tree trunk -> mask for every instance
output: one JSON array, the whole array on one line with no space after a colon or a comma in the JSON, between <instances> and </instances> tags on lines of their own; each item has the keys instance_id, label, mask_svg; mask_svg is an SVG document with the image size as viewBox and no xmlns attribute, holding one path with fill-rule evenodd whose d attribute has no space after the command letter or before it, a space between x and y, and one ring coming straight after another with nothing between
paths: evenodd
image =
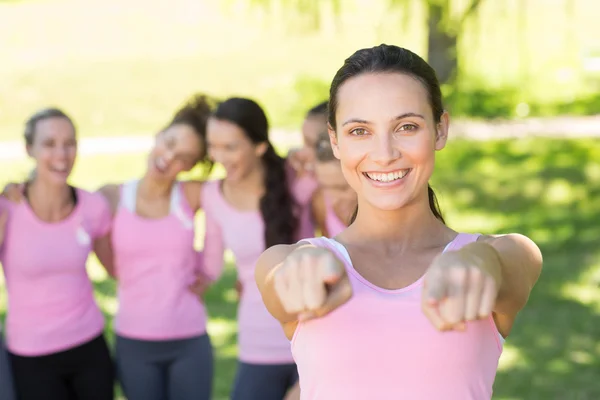
<instances>
[{"instance_id":1,"label":"tree trunk","mask_svg":"<svg viewBox=\"0 0 600 400\"><path fill-rule=\"evenodd\" d=\"M458 66L456 50L457 42L457 35L447 30L443 21L444 15L444 7L438 2L428 2L428 62L435 70L440 83L447 83L452 81L456 76Z\"/></svg>"}]
</instances>

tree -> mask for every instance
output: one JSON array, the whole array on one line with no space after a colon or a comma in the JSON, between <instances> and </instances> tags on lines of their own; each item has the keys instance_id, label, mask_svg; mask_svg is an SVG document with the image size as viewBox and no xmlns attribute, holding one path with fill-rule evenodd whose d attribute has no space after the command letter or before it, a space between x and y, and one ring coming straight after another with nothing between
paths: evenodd
<instances>
[{"instance_id":1,"label":"tree","mask_svg":"<svg viewBox=\"0 0 600 400\"><path fill-rule=\"evenodd\" d=\"M467 20L477 11L483 0L465 0L461 2L450 0L420 0L427 12L428 46L427 60L436 71L441 82L445 83L453 81L456 77L458 68L457 43ZM252 5L271 9L279 7L283 7L294 12L310 16L317 27L321 20L320 15L324 0L250 0ZM407 9L415 0L389 0L390 7ZM341 11L341 0L328 0L329 5L338 15Z\"/></svg>"},{"instance_id":2,"label":"tree","mask_svg":"<svg viewBox=\"0 0 600 400\"><path fill-rule=\"evenodd\" d=\"M432 67L436 70L439 80L443 83L451 82L457 77L458 65L457 44L466 22L469 17L474 14L482 2L482 0L470 0L466 6L462 11L456 12L453 8L452 0L428 0L424 2L427 9L428 43L428 61ZM407 0L391 0L395 3L407 3Z\"/></svg>"}]
</instances>

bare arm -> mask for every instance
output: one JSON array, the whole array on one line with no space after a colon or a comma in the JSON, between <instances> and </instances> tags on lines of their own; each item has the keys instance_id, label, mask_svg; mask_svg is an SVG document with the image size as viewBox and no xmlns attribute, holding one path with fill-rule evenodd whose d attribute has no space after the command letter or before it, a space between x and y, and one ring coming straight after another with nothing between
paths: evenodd
<instances>
[{"instance_id":1,"label":"bare arm","mask_svg":"<svg viewBox=\"0 0 600 400\"><path fill-rule=\"evenodd\" d=\"M116 213L117 209L120 199L120 191L119 189L120 185L116 184L108 184L99 188L97 192L101 194L108 202L110 207L111 213L114 216Z\"/></svg>"},{"instance_id":2,"label":"bare arm","mask_svg":"<svg viewBox=\"0 0 600 400\"><path fill-rule=\"evenodd\" d=\"M493 311L494 318L499 331L505 338L509 334L519 311L523 309L527 302L530 294L541 273L543 261L541 252L535 243L525 236L518 234L509 234L505 235L482 237L478 242L464 247L471 250L477 255L492 262L496 261L500 265L499 278L500 283L498 293Z\"/></svg>"},{"instance_id":3,"label":"bare arm","mask_svg":"<svg viewBox=\"0 0 600 400\"><path fill-rule=\"evenodd\" d=\"M116 272L114 266L114 261L110 233L109 233L95 240L94 239L93 250L97 257L100 262L107 272L111 277L116 278Z\"/></svg>"},{"instance_id":4,"label":"bare arm","mask_svg":"<svg viewBox=\"0 0 600 400\"><path fill-rule=\"evenodd\" d=\"M182 188L187 201L190 206L195 213L202 208L202 204L201 197L202 189L204 182L202 181L186 181L182 183Z\"/></svg>"},{"instance_id":5,"label":"bare arm","mask_svg":"<svg viewBox=\"0 0 600 400\"><path fill-rule=\"evenodd\" d=\"M116 279L116 272L114 264L114 254L112 248L111 233L110 231L105 235L94 240L93 250L102 265L110 276ZM108 184L99 188L97 192L101 194L107 201L109 205L111 216L112 218L116 213L120 198L119 184Z\"/></svg>"},{"instance_id":6,"label":"bare arm","mask_svg":"<svg viewBox=\"0 0 600 400\"><path fill-rule=\"evenodd\" d=\"M327 231L326 220L326 209L324 195L321 190L317 190L313 195L311 202L311 207L312 215L313 219L317 225L317 227L323 236L329 237L329 232Z\"/></svg>"}]
</instances>

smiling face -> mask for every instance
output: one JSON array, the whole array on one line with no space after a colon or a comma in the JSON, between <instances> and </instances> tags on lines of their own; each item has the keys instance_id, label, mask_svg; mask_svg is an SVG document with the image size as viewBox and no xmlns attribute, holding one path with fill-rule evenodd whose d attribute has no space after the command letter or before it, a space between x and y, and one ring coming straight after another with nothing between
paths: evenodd
<instances>
[{"instance_id":1,"label":"smiling face","mask_svg":"<svg viewBox=\"0 0 600 400\"><path fill-rule=\"evenodd\" d=\"M223 166L227 174L227 180L239 182L261 166L261 158L267 147L265 143L254 144L248 137L242 128L231 122L214 118L210 118L207 125L207 135L209 154L210 158Z\"/></svg>"},{"instance_id":2,"label":"smiling face","mask_svg":"<svg viewBox=\"0 0 600 400\"><path fill-rule=\"evenodd\" d=\"M148 175L156 179L165 180L175 180L177 175L181 172L191 170L203 155L204 151L203 144L199 135L192 126L185 124L174 124L162 132L157 135L155 145L151 151L148 160Z\"/></svg>"},{"instance_id":3,"label":"smiling face","mask_svg":"<svg viewBox=\"0 0 600 400\"><path fill-rule=\"evenodd\" d=\"M36 165L36 174L37 178L55 184L66 184L68 178L72 170L76 158L77 150L77 144L74 127L68 119L61 117L51 117L38 121L35 125L35 130L31 144L27 146L27 151L30 156L35 159Z\"/></svg>"},{"instance_id":4,"label":"smiling face","mask_svg":"<svg viewBox=\"0 0 600 400\"><path fill-rule=\"evenodd\" d=\"M338 106L336 112L337 127L335 131L329 131L334 154L340 159L343 173L349 184L361 198L375 208L383 210L397 210L419 198L427 199L427 187L434 168L435 152L445 146L447 136L448 118L445 112L440 121L434 120L427 92L422 83L409 75L398 73L367 73L351 78L342 84L337 92Z\"/></svg>"}]
</instances>

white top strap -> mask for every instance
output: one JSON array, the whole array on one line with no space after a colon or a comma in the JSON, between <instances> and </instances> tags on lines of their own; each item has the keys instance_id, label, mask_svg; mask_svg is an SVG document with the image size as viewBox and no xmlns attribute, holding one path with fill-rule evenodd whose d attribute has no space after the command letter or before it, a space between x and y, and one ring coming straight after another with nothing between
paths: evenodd
<instances>
[{"instance_id":1,"label":"white top strap","mask_svg":"<svg viewBox=\"0 0 600 400\"><path fill-rule=\"evenodd\" d=\"M120 202L120 206L123 207L132 213L135 213L136 209L136 197L139 180L132 180L131 181L125 182L122 186L121 197Z\"/></svg>"}]
</instances>

